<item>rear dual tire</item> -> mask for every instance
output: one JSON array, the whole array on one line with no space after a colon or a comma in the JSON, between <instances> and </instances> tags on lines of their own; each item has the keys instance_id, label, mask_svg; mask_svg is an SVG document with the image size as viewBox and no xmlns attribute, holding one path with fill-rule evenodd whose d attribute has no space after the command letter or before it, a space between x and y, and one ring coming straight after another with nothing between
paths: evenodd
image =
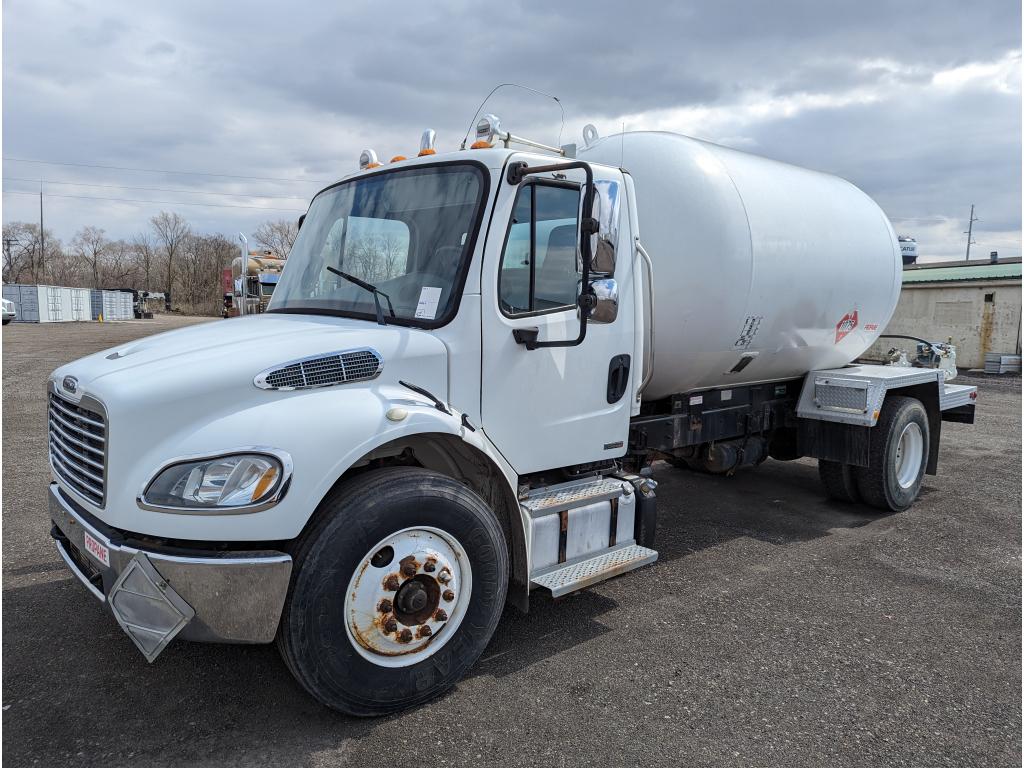
<instances>
[{"instance_id":1,"label":"rear dual tire","mask_svg":"<svg viewBox=\"0 0 1024 768\"><path fill-rule=\"evenodd\" d=\"M475 663L487 645L501 616L508 582L508 557L503 531L494 514L473 490L441 474L418 468L389 468L357 476L336 489L323 502L318 521L304 534L294 555L294 570L277 637L278 648L289 669L305 690L328 707L356 716L378 716L426 702L450 688Z\"/></svg>"},{"instance_id":2,"label":"rear dual tire","mask_svg":"<svg viewBox=\"0 0 1024 768\"><path fill-rule=\"evenodd\" d=\"M930 439L928 416L923 404L915 398L893 395L886 398L875 426L871 432L868 467L857 467L819 459L819 474L828 496L833 499L849 503L863 503L882 511L901 512L909 508L919 495L928 463Z\"/></svg>"}]
</instances>

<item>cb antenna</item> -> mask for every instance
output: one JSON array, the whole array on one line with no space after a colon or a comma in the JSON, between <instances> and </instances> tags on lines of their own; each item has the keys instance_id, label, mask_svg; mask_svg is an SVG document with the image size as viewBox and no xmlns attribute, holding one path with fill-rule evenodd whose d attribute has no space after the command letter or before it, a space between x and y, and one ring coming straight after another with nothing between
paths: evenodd
<instances>
[{"instance_id":1,"label":"cb antenna","mask_svg":"<svg viewBox=\"0 0 1024 768\"><path fill-rule=\"evenodd\" d=\"M503 83L494 87L480 104L476 110L461 144L460 149L465 149L468 139L470 133L474 128L477 119L486 103L495 92L504 87L515 87L552 99L558 104L561 114L561 123L559 131L557 146L561 146L561 141L564 128L564 108L559 98L553 95L528 86L515 83Z\"/></svg>"}]
</instances>

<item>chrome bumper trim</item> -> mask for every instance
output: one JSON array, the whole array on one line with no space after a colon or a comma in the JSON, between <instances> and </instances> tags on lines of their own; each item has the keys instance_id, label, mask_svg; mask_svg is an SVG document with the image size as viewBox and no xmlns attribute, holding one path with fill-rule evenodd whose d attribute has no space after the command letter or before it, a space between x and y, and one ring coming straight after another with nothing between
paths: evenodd
<instances>
[{"instance_id":1,"label":"chrome bumper trim","mask_svg":"<svg viewBox=\"0 0 1024 768\"><path fill-rule=\"evenodd\" d=\"M74 562L68 554L63 544L59 541L54 541L59 554L72 572L87 589L102 603L106 602L106 596L89 581Z\"/></svg>"},{"instance_id":2,"label":"chrome bumper trim","mask_svg":"<svg viewBox=\"0 0 1024 768\"><path fill-rule=\"evenodd\" d=\"M142 554L156 571L196 613L179 634L181 638L201 642L244 643L268 643L273 641L288 589L292 567L292 556L276 551L231 552L220 556L173 555L112 542L111 538L92 525L63 497L56 483L50 483L49 504L51 519L60 532L102 576L102 593L74 562L59 539L56 543L62 558L79 580L83 582L94 596L109 605L109 596L116 582L137 554ZM109 567L90 555L83 543L86 532L109 550Z\"/></svg>"}]
</instances>

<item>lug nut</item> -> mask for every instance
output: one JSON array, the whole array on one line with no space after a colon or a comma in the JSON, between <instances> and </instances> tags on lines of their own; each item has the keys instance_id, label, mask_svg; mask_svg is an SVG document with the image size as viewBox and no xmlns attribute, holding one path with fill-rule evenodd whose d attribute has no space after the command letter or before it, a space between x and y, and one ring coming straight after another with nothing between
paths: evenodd
<instances>
[{"instance_id":1,"label":"lug nut","mask_svg":"<svg viewBox=\"0 0 1024 768\"><path fill-rule=\"evenodd\" d=\"M383 586L386 591L398 591L400 584L399 578L397 574L390 574L385 580Z\"/></svg>"},{"instance_id":2,"label":"lug nut","mask_svg":"<svg viewBox=\"0 0 1024 768\"><path fill-rule=\"evenodd\" d=\"M405 627L397 636L397 640L402 643L407 643L411 641L413 636L411 630Z\"/></svg>"},{"instance_id":3,"label":"lug nut","mask_svg":"<svg viewBox=\"0 0 1024 768\"><path fill-rule=\"evenodd\" d=\"M438 608L435 613L433 617L435 621L439 622L443 622L447 621L448 617L447 613L442 609Z\"/></svg>"},{"instance_id":4,"label":"lug nut","mask_svg":"<svg viewBox=\"0 0 1024 768\"><path fill-rule=\"evenodd\" d=\"M378 606L378 611L385 614L389 613L393 610L393 606L391 601L387 599L383 599Z\"/></svg>"},{"instance_id":5,"label":"lug nut","mask_svg":"<svg viewBox=\"0 0 1024 768\"><path fill-rule=\"evenodd\" d=\"M388 618L384 623L383 627L385 634L389 634L397 630L397 622L392 618Z\"/></svg>"},{"instance_id":6,"label":"lug nut","mask_svg":"<svg viewBox=\"0 0 1024 768\"><path fill-rule=\"evenodd\" d=\"M452 577L451 572L447 569L442 569L437 576L437 580L444 584L448 583Z\"/></svg>"},{"instance_id":7,"label":"lug nut","mask_svg":"<svg viewBox=\"0 0 1024 768\"><path fill-rule=\"evenodd\" d=\"M453 601L455 597L454 591L450 590L445 590L442 596L445 602L449 602Z\"/></svg>"},{"instance_id":8,"label":"lug nut","mask_svg":"<svg viewBox=\"0 0 1024 768\"><path fill-rule=\"evenodd\" d=\"M431 626L424 624L419 627L417 633L418 638L422 638L430 636L432 633Z\"/></svg>"},{"instance_id":9,"label":"lug nut","mask_svg":"<svg viewBox=\"0 0 1024 768\"><path fill-rule=\"evenodd\" d=\"M426 560L423 566L423 571L430 573L434 572L436 565L436 561L433 557Z\"/></svg>"}]
</instances>

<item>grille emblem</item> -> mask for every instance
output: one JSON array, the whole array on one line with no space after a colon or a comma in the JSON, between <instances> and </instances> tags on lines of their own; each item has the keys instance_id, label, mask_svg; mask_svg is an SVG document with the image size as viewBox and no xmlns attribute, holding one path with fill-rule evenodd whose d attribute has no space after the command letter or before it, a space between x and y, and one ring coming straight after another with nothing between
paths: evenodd
<instances>
[{"instance_id":1,"label":"grille emblem","mask_svg":"<svg viewBox=\"0 0 1024 768\"><path fill-rule=\"evenodd\" d=\"M75 377L71 376L65 376L62 383L64 389L68 392L73 394L77 392L78 385L78 381Z\"/></svg>"}]
</instances>

